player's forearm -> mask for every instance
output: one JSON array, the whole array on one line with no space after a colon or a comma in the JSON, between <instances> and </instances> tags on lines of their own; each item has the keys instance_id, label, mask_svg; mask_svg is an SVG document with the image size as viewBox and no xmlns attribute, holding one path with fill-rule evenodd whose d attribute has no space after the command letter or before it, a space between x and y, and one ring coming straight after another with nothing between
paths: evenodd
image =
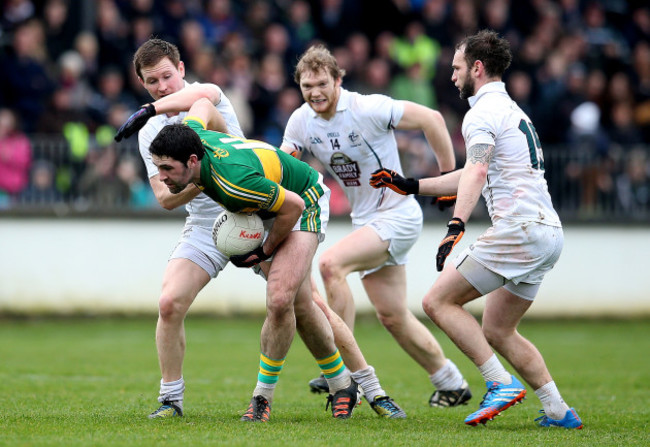
<instances>
[{"instance_id":1,"label":"player's forearm","mask_svg":"<svg viewBox=\"0 0 650 447\"><path fill-rule=\"evenodd\" d=\"M426 138L429 144L435 153L438 165L441 172L448 172L453 171L456 167L455 156L450 135L447 129L444 117L438 111L432 111L431 118L423 130Z\"/></svg>"},{"instance_id":2,"label":"player's forearm","mask_svg":"<svg viewBox=\"0 0 650 447\"><path fill-rule=\"evenodd\" d=\"M455 195L458 190L459 180L463 170L458 170L441 176L424 178L419 180L419 194L424 195L436 196L438 197Z\"/></svg>"},{"instance_id":3,"label":"player's forearm","mask_svg":"<svg viewBox=\"0 0 650 447\"><path fill-rule=\"evenodd\" d=\"M463 169L459 179L458 188L457 199L454 211L454 217L460 218L463 222L467 222L480 197L483 186L486 180L487 168L485 165L477 164L466 165Z\"/></svg>"},{"instance_id":4,"label":"player's forearm","mask_svg":"<svg viewBox=\"0 0 650 447\"><path fill-rule=\"evenodd\" d=\"M200 84L198 85L190 85L174 93L159 99L153 102L157 114L176 113L189 110L198 100L204 98L210 101L211 104L217 104L220 100L220 92L217 86L213 84Z\"/></svg>"},{"instance_id":5,"label":"player's forearm","mask_svg":"<svg viewBox=\"0 0 650 447\"><path fill-rule=\"evenodd\" d=\"M187 204L193 199L200 194L200 189L193 184L189 184L184 190L177 194L171 193L164 183L160 182L157 176L150 178L150 182L156 198L161 206L162 207L167 210L172 210Z\"/></svg>"}]
</instances>

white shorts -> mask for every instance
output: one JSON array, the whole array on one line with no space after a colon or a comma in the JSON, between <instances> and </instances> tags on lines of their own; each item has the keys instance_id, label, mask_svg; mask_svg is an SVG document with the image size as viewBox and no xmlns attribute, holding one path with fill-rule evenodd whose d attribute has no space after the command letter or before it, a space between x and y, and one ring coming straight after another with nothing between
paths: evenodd
<instances>
[{"instance_id":1,"label":"white shorts","mask_svg":"<svg viewBox=\"0 0 650 447\"><path fill-rule=\"evenodd\" d=\"M459 272L483 295L503 286L516 295L530 300L534 298L546 273L551 270L559 258L564 241L562 228L531 222L517 222L501 220L480 236L477 241L461 252L454 260L454 264Z\"/></svg>"},{"instance_id":2,"label":"white shorts","mask_svg":"<svg viewBox=\"0 0 650 447\"><path fill-rule=\"evenodd\" d=\"M384 263L372 269L359 272L362 278L369 274L379 270L385 266L398 265L405 265L408 261L408 253L415 243L421 234L423 223L423 217L421 208L416 201L411 204L398 208L377 212L368 219L364 220L356 220L353 224L354 230L367 226L373 229L381 239L383 241L389 241L389 259Z\"/></svg>"},{"instance_id":3,"label":"white shorts","mask_svg":"<svg viewBox=\"0 0 650 447\"><path fill-rule=\"evenodd\" d=\"M180 258L187 259L195 263L202 268L209 274L211 278L216 278L219 273L229 262L230 259L217 250L212 237L212 228L216 216L212 217L204 217L188 216L180 240L174 249L169 259L175 259Z\"/></svg>"}]
</instances>

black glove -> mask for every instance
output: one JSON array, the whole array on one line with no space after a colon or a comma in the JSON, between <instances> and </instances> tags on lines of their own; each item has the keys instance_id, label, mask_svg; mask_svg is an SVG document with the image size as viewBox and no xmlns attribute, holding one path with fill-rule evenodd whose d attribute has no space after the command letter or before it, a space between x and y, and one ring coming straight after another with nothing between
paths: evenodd
<instances>
[{"instance_id":1,"label":"black glove","mask_svg":"<svg viewBox=\"0 0 650 447\"><path fill-rule=\"evenodd\" d=\"M451 252L453 248L461 239L465 231L465 223L459 218L454 217L450 220L447 226L448 228L448 232L444 239L441 242L439 246L436 258L436 267L439 272L443 269L446 259Z\"/></svg>"},{"instance_id":2,"label":"black glove","mask_svg":"<svg viewBox=\"0 0 650 447\"><path fill-rule=\"evenodd\" d=\"M143 106L130 116L117 132L114 138L117 142L121 141L124 138L128 138L142 128L146 124L149 119L157 114L153 104L148 104Z\"/></svg>"},{"instance_id":3,"label":"black glove","mask_svg":"<svg viewBox=\"0 0 650 447\"><path fill-rule=\"evenodd\" d=\"M399 194L403 195L416 194L419 192L419 180L412 178L405 178L396 172L391 170L380 168L371 174L370 181L370 185L375 188L387 187Z\"/></svg>"},{"instance_id":4,"label":"black glove","mask_svg":"<svg viewBox=\"0 0 650 447\"><path fill-rule=\"evenodd\" d=\"M449 208L455 205L457 197L456 195L452 195L454 196L449 196L433 197L431 203L431 205L437 205L439 210L443 210L447 208Z\"/></svg>"},{"instance_id":5,"label":"black glove","mask_svg":"<svg viewBox=\"0 0 650 447\"><path fill-rule=\"evenodd\" d=\"M263 250L263 245L260 245L259 247L245 254L239 255L234 255L229 258L232 263L237 267L243 268L247 268L252 267L266 260L272 256L270 255L266 255Z\"/></svg>"},{"instance_id":6,"label":"black glove","mask_svg":"<svg viewBox=\"0 0 650 447\"><path fill-rule=\"evenodd\" d=\"M433 197L430 205L437 205L439 210L442 211L455 205L457 197L457 195L452 195L448 196ZM449 173L454 171L447 171L441 172L441 176Z\"/></svg>"}]
</instances>

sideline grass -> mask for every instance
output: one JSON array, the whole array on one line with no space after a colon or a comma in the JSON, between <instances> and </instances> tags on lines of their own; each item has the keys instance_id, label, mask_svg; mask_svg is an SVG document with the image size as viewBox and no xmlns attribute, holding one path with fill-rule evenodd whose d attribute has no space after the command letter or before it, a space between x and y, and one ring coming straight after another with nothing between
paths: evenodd
<instances>
[{"instance_id":1,"label":"sideline grass","mask_svg":"<svg viewBox=\"0 0 650 447\"><path fill-rule=\"evenodd\" d=\"M385 388L408 413L408 420L380 420L365 401L348 421L335 421L325 409L325 398L307 392L307 381L319 372L301 341L296 337L280 380L269 424L246 424L237 420L245 409L256 380L261 318L234 320L190 317L186 322L188 348L184 373L187 384L184 419L151 422L145 415L155 409L159 377L154 340L155 318L121 319L88 319L0 320L0 445L21 446L91 446L230 445L253 446L405 445L476 446L622 446L649 445L650 395L650 321L525 321L519 329L540 348L567 402L578 410L586 426L580 431L538 428L533 421L541 405L531 389L524 403L511 409L485 427L470 428L462 423L464 416L476 408L485 390L479 374L438 329L429 324L448 356L456 362L469 381L475 396L467 407L445 410L431 409L425 405L432 390L426 376L373 319L360 320L355 332L369 362L374 365Z\"/></svg>"}]
</instances>

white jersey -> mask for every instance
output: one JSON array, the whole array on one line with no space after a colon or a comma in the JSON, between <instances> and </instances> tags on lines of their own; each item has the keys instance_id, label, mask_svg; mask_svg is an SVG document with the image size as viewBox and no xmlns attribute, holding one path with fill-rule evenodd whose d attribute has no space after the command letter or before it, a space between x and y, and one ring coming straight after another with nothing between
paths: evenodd
<instances>
[{"instance_id":1,"label":"white jersey","mask_svg":"<svg viewBox=\"0 0 650 447\"><path fill-rule=\"evenodd\" d=\"M540 141L530 119L508 95L503 82L490 82L480 88L476 95L469 99L470 109L464 117L462 131L467 149L476 144L494 145L494 155L488 166L487 179L482 191L493 224L500 219L515 221L532 221L553 226L561 226L561 222L553 206L544 175L544 161Z\"/></svg>"},{"instance_id":2,"label":"white jersey","mask_svg":"<svg viewBox=\"0 0 650 447\"><path fill-rule=\"evenodd\" d=\"M413 196L402 196L387 188L375 189L369 185L370 174L380 168L390 168L401 174L402 170L393 129L401 119L404 111L403 103L383 95L362 95L341 88L335 116L328 120L321 118L305 103L291 115L286 128L282 144L310 153L324 165L343 188L352 209L351 216L353 221L364 221L376 212L406 206L419 206Z\"/></svg>"},{"instance_id":3,"label":"white jersey","mask_svg":"<svg viewBox=\"0 0 650 447\"><path fill-rule=\"evenodd\" d=\"M149 150L150 144L164 126L171 124L181 123L186 116L188 112L182 112L175 116L169 117L165 114L157 115L149 119L147 123L138 133L139 150L146 167L148 176L150 178L158 174L158 169L153 162ZM223 210L221 206L202 192L198 196L186 204L186 209L191 216L215 216ZM214 105L224 118L229 133L244 138L237 117L229 99L225 95L219 87L220 95L220 102ZM189 85L186 81L185 86Z\"/></svg>"}]
</instances>

